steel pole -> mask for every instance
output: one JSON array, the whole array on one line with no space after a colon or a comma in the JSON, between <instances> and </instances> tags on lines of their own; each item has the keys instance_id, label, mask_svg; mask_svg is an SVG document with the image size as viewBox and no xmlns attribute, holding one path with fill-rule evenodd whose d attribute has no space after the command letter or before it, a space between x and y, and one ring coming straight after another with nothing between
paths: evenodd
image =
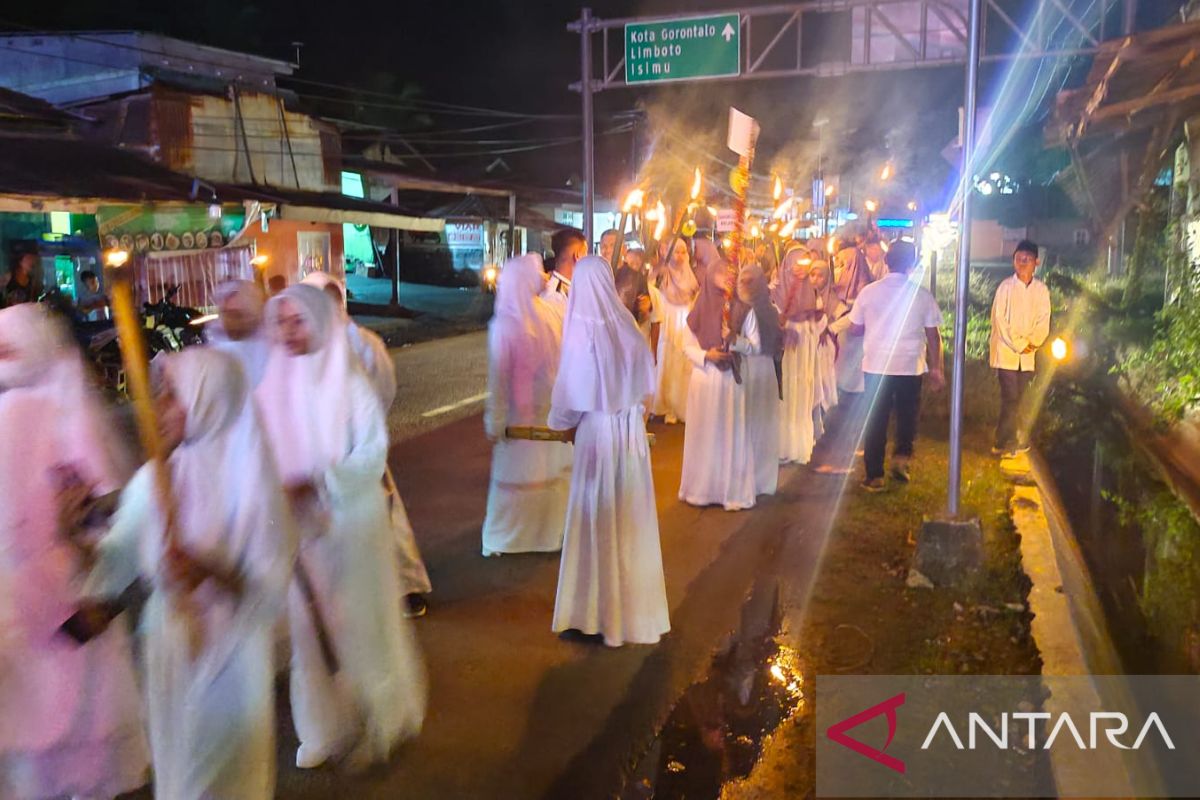
<instances>
[{"instance_id":1,"label":"steel pole","mask_svg":"<svg viewBox=\"0 0 1200 800\"><path fill-rule=\"evenodd\" d=\"M947 513L951 519L957 519L960 514L962 458L963 401L965 377L965 350L969 288L971 226L970 208L973 191L973 169L977 104L977 96L982 0L969 0L969 32L966 71L962 154L962 173L960 179L961 205L960 240L956 276L953 341L953 366L951 385L949 461Z\"/></svg>"},{"instance_id":2,"label":"steel pole","mask_svg":"<svg viewBox=\"0 0 1200 800\"><path fill-rule=\"evenodd\" d=\"M581 45L581 84L580 88L582 99L583 195L583 230L589 249L592 245L595 195L594 190L595 168L593 91L592 72L592 16L590 7L583 7L581 15L580 25Z\"/></svg>"}]
</instances>

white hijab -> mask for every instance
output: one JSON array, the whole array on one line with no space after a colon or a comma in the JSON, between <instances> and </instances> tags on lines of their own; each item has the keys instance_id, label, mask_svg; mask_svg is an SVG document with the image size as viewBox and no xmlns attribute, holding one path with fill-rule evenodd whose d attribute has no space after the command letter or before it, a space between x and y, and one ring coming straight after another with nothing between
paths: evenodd
<instances>
[{"instance_id":1,"label":"white hijab","mask_svg":"<svg viewBox=\"0 0 1200 800\"><path fill-rule=\"evenodd\" d=\"M43 425L57 434L74 456L82 460L83 478L95 483L100 493L118 490L131 473L128 455L115 438L113 421L91 386L83 359L64 325L38 304L20 304L0 311L0 349L10 350L14 357L0 360L0 397L9 390L31 390L45 397L46 406L38 417L29 419L20 431L1 432L6 436L26 437L37 434L37 428ZM0 487L13 485L0 481Z\"/></svg>"},{"instance_id":2,"label":"white hijab","mask_svg":"<svg viewBox=\"0 0 1200 800\"><path fill-rule=\"evenodd\" d=\"M227 334L220 319L207 327L205 333L206 341L214 347L229 353L237 358L245 371L251 387L257 386L263 375L270 349L270 344L262 323L266 298L262 288L256 283L246 280L229 280L218 285L214 295L218 309L223 309L230 303L240 304L259 318L259 327L252 335L240 340L232 340Z\"/></svg>"},{"instance_id":3,"label":"white hijab","mask_svg":"<svg viewBox=\"0 0 1200 800\"><path fill-rule=\"evenodd\" d=\"M534 358L554 361L552 369L556 369L562 335L562 323L540 296L547 284L541 255L529 253L508 259L501 270L497 283L497 294L493 318L489 326L494 335L501 330L523 330Z\"/></svg>"},{"instance_id":4,"label":"white hijab","mask_svg":"<svg viewBox=\"0 0 1200 800\"><path fill-rule=\"evenodd\" d=\"M323 291L310 285L299 284L288 288L268 302L266 318L269 330L274 338L281 304L287 300L299 308L305 319L313 349L310 353L293 357L279 341L273 341L263 380L254 392L263 414L264 425L285 483L313 478L341 460L349 450L348 434L352 416L351 385L354 374L364 377L350 347L349 338L333 299Z\"/></svg>"},{"instance_id":5,"label":"white hijab","mask_svg":"<svg viewBox=\"0 0 1200 800\"><path fill-rule=\"evenodd\" d=\"M397 391L397 382L395 369L386 345L378 334L359 325L351 319L346 309L346 294L344 285L326 272L312 272L300 282L324 291L331 286L337 290L340 299L337 303L340 316L345 322L352 352L357 357L359 364L370 380L386 414L393 404Z\"/></svg>"},{"instance_id":6,"label":"white hijab","mask_svg":"<svg viewBox=\"0 0 1200 800\"><path fill-rule=\"evenodd\" d=\"M587 256L576 264L565 317L561 359L552 397L552 407L579 412L616 413L640 404L654 391L655 373L651 356L636 322L616 293L612 270L600 256Z\"/></svg>"}]
</instances>

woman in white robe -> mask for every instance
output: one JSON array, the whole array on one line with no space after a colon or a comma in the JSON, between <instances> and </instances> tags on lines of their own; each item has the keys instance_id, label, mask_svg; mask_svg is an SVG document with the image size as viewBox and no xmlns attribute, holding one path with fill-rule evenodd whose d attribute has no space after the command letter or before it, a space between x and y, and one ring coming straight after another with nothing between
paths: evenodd
<instances>
[{"instance_id":1,"label":"woman in white robe","mask_svg":"<svg viewBox=\"0 0 1200 800\"><path fill-rule=\"evenodd\" d=\"M540 296L545 286L545 275L540 255L528 254L509 259L499 274L494 315L488 331L489 364L488 395L484 419L488 438L494 443L486 515L482 532L483 556L527 552L551 552L561 550L573 455L571 446L563 443L505 439L507 426L543 426L548 416L561 347L561 321Z\"/></svg>"},{"instance_id":2,"label":"woman in white robe","mask_svg":"<svg viewBox=\"0 0 1200 800\"><path fill-rule=\"evenodd\" d=\"M700 288L692 269L687 243L681 238L672 238L672 244L663 244L660 250L660 262L652 274L652 283L657 283L660 295L658 314L660 324L656 362L656 389L652 413L663 418L669 424L685 421L689 381L693 369L683 350L688 314Z\"/></svg>"},{"instance_id":3,"label":"woman in white robe","mask_svg":"<svg viewBox=\"0 0 1200 800\"><path fill-rule=\"evenodd\" d=\"M760 495L774 495L777 489L779 468L779 423L781 404L780 361L782 357L782 331L778 312L770 299L767 279L759 265L747 265L738 274L738 295L745 309L753 314L760 344L758 352L748 354L743 360L742 371L746 394L746 416L747 434L755 465L755 494Z\"/></svg>"},{"instance_id":4,"label":"woman in white robe","mask_svg":"<svg viewBox=\"0 0 1200 800\"><path fill-rule=\"evenodd\" d=\"M387 432L377 395L353 355L335 303L324 291L300 284L284 290L267 304L267 322L274 341L265 376L256 393L264 425L301 533L299 560L309 577L341 667L332 676L323 657L310 608L294 581L288 598L293 648L290 689L294 722L300 742L296 766L310 768L347 754L355 767L385 760L398 742L419 732L424 715L426 694L423 668L412 628L401 615L399 575L382 482L388 446Z\"/></svg>"},{"instance_id":5,"label":"woman in white robe","mask_svg":"<svg viewBox=\"0 0 1200 800\"><path fill-rule=\"evenodd\" d=\"M618 297L609 265L594 255L578 261L566 313L562 353L552 397L549 427L574 431L574 460L552 630L559 633L573 629L589 635L601 635L608 646L656 643L670 628L654 489L643 408L654 389L654 367L635 322Z\"/></svg>"},{"instance_id":6,"label":"woman in white robe","mask_svg":"<svg viewBox=\"0 0 1200 800\"><path fill-rule=\"evenodd\" d=\"M88 590L101 595L120 590L139 576L154 588L141 618L145 680L156 797L177 800L238 798L266 800L274 795L275 774L274 648L276 624L282 615L295 555L295 534L243 370L231 354L198 347L168 357L162 362L157 406L174 507L174 543L166 545L166 520L152 465L144 465L125 490L110 532L100 543Z\"/></svg>"},{"instance_id":7,"label":"woman in white robe","mask_svg":"<svg viewBox=\"0 0 1200 800\"><path fill-rule=\"evenodd\" d=\"M825 429L825 421L838 403L836 372L837 344L835 336L829 329L830 323L846 311L835 293L828 262L823 260L815 260L809 270L809 278L816 298L815 303L819 315L816 321L820 332L817 346L815 375L816 381L816 439L820 439Z\"/></svg>"},{"instance_id":8,"label":"woman in white robe","mask_svg":"<svg viewBox=\"0 0 1200 800\"><path fill-rule=\"evenodd\" d=\"M326 272L312 272L301 282L325 291L335 302L345 323L351 351L374 388L386 418L394 402L398 387L395 365L385 344L378 334L354 322L346 311L346 297L343 285ZM391 528L399 562L401 589L406 598L407 616L414 617L424 615L427 605L424 595L431 593L432 585L403 501L390 473L386 471L384 482L388 497Z\"/></svg>"},{"instance_id":9,"label":"woman in white robe","mask_svg":"<svg viewBox=\"0 0 1200 800\"><path fill-rule=\"evenodd\" d=\"M822 327L821 314L816 307L816 298L808 273L811 260L803 249L794 249L784 258L774 292L774 303L779 308L784 330L784 343L782 365L782 392L783 402L780 419L780 460L786 463L808 464L817 435L816 415L819 405L817 377L817 353Z\"/></svg>"},{"instance_id":10,"label":"woman in white robe","mask_svg":"<svg viewBox=\"0 0 1200 800\"><path fill-rule=\"evenodd\" d=\"M144 734L126 619L120 616L83 644L68 636L60 627L87 605L78 587L86 562L60 528L62 477L73 472L81 491L98 496L120 489L119 460L103 437L109 422L85 384L83 365L65 331L37 304L22 304L0 311L0 484L6 497L0 504L0 796L8 800L40 800L76 796L106 800L146 784L149 754Z\"/></svg>"},{"instance_id":11,"label":"woman in white robe","mask_svg":"<svg viewBox=\"0 0 1200 800\"><path fill-rule=\"evenodd\" d=\"M266 294L259 284L246 280L229 280L218 285L215 295L219 319L205 329L205 335L207 343L234 356L240 362L249 381L251 391L261 381L270 348L270 342L263 325Z\"/></svg>"},{"instance_id":12,"label":"woman in white robe","mask_svg":"<svg viewBox=\"0 0 1200 800\"><path fill-rule=\"evenodd\" d=\"M705 272L700 293L688 318L688 328L684 335L684 350L695 369L690 381L679 496L682 501L696 506L719 505L729 512L753 507L756 499L756 466L747 423L747 396L745 374L738 383L732 370L735 355L727 345L733 345L739 354L754 355L760 350L757 320L752 310L742 313L740 301L734 301L738 311L731 311L730 320L742 320L735 343L723 327L725 292L729 280L727 264L720 262Z\"/></svg>"}]
</instances>

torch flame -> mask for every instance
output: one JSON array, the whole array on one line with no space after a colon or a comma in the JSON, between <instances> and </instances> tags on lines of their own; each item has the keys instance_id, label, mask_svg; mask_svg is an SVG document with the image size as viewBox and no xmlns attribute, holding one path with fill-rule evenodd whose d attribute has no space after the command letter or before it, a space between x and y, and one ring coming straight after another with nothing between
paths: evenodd
<instances>
[{"instance_id":1,"label":"torch flame","mask_svg":"<svg viewBox=\"0 0 1200 800\"><path fill-rule=\"evenodd\" d=\"M703 187L703 178L702 173L699 167L696 167L694 173L694 178L690 193L690 199L694 201L699 197Z\"/></svg>"},{"instance_id":2,"label":"torch flame","mask_svg":"<svg viewBox=\"0 0 1200 800\"><path fill-rule=\"evenodd\" d=\"M877 210L878 206L877 202L873 200L867 200L865 203L865 207L868 212L874 212Z\"/></svg>"},{"instance_id":3,"label":"torch flame","mask_svg":"<svg viewBox=\"0 0 1200 800\"><path fill-rule=\"evenodd\" d=\"M758 224L754 224L751 229L750 233L752 238L756 239L761 237L762 233L761 229Z\"/></svg>"},{"instance_id":4,"label":"torch flame","mask_svg":"<svg viewBox=\"0 0 1200 800\"><path fill-rule=\"evenodd\" d=\"M790 197L778 206L773 213L773 218L777 220L782 219L789 211L794 203L795 197Z\"/></svg>"},{"instance_id":5,"label":"torch flame","mask_svg":"<svg viewBox=\"0 0 1200 800\"><path fill-rule=\"evenodd\" d=\"M892 175L892 166L890 162L887 162L882 169L880 175L880 180L885 181L889 180Z\"/></svg>"},{"instance_id":6,"label":"torch flame","mask_svg":"<svg viewBox=\"0 0 1200 800\"><path fill-rule=\"evenodd\" d=\"M667 221L667 214L664 206L660 199L653 211L655 213L656 225L654 230L653 237L656 241L661 241L666 229Z\"/></svg>"},{"instance_id":7,"label":"torch flame","mask_svg":"<svg viewBox=\"0 0 1200 800\"><path fill-rule=\"evenodd\" d=\"M826 187L824 193L826 197L832 197L835 191L835 187L831 184Z\"/></svg>"},{"instance_id":8,"label":"torch flame","mask_svg":"<svg viewBox=\"0 0 1200 800\"><path fill-rule=\"evenodd\" d=\"M776 176L774 181L773 196L774 201L778 202L783 193L783 185L779 176Z\"/></svg>"},{"instance_id":9,"label":"torch flame","mask_svg":"<svg viewBox=\"0 0 1200 800\"><path fill-rule=\"evenodd\" d=\"M645 193L642 189L636 188L629 193L622 208L622 212L628 214L633 208L640 208L643 202Z\"/></svg>"},{"instance_id":10,"label":"torch flame","mask_svg":"<svg viewBox=\"0 0 1200 800\"><path fill-rule=\"evenodd\" d=\"M837 244L836 239L831 238L828 242L827 247L827 251L831 256L836 252L836 248Z\"/></svg>"},{"instance_id":11,"label":"torch flame","mask_svg":"<svg viewBox=\"0 0 1200 800\"><path fill-rule=\"evenodd\" d=\"M794 233L798 223L797 219L793 218L784 224L779 231L779 236L785 239L790 238Z\"/></svg>"}]
</instances>

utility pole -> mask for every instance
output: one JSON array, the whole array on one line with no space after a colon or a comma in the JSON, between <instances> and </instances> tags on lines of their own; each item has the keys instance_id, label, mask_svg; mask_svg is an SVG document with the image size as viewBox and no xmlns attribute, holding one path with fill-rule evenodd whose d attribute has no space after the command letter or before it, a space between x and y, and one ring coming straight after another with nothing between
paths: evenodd
<instances>
[{"instance_id":1,"label":"utility pole","mask_svg":"<svg viewBox=\"0 0 1200 800\"><path fill-rule=\"evenodd\" d=\"M978 71L980 55L982 0L969 0L969 18L960 185L961 201L960 243L957 261L953 329L953 363L951 379L948 496L945 516L925 522L918 537L914 567L937 585L953 585L978 569L982 562L982 532L978 519L963 519L961 505L963 409L966 358L965 353L969 291L971 215L977 106Z\"/></svg>"},{"instance_id":2,"label":"utility pole","mask_svg":"<svg viewBox=\"0 0 1200 800\"><path fill-rule=\"evenodd\" d=\"M583 7L579 21L569 26L570 30L579 32L581 37L581 80L579 86L582 102L583 195L582 199L583 215L583 231L590 250L593 243L594 195L595 172L594 155L594 117L592 67L592 15L590 7Z\"/></svg>"}]
</instances>

